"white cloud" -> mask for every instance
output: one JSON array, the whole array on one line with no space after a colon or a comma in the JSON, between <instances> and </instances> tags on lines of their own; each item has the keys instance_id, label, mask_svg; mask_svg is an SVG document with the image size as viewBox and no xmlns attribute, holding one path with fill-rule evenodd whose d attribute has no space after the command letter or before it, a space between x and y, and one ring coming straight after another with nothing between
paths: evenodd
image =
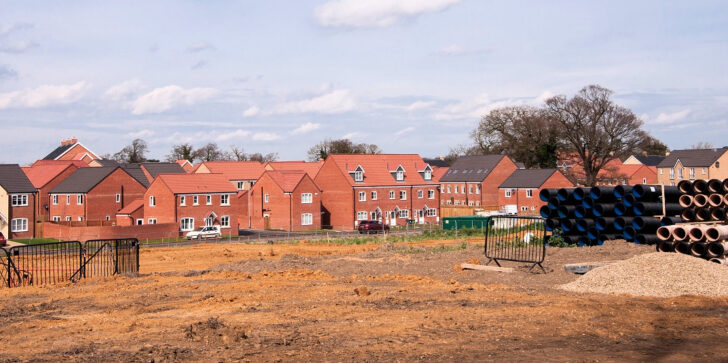
<instances>
[{"instance_id":1,"label":"white cloud","mask_svg":"<svg viewBox=\"0 0 728 363\"><path fill-rule=\"evenodd\" d=\"M253 135L252 139L258 141L273 141L281 138L278 134L266 132L258 132Z\"/></svg>"},{"instance_id":2,"label":"white cloud","mask_svg":"<svg viewBox=\"0 0 728 363\"><path fill-rule=\"evenodd\" d=\"M415 111L421 109L432 107L436 103L433 101L416 101L411 104L405 107L405 110L410 111Z\"/></svg>"},{"instance_id":3,"label":"white cloud","mask_svg":"<svg viewBox=\"0 0 728 363\"><path fill-rule=\"evenodd\" d=\"M19 41L19 42L0 44L0 52L5 53L11 53L15 54L19 53L23 53L29 50L38 46L37 42L29 41Z\"/></svg>"},{"instance_id":4,"label":"white cloud","mask_svg":"<svg viewBox=\"0 0 728 363\"><path fill-rule=\"evenodd\" d=\"M477 120L484 116L494 109L511 106L528 105L537 106L543 103L544 100L552 97L551 92L547 91L534 98L511 98L494 101L486 94L481 94L470 100L460 101L446 106L437 112L433 117L437 120L454 120L473 119Z\"/></svg>"},{"instance_id":5,"label":"white cloud","mask_svg":"<svg viewBox=\"0 0 728 363\"><path fill-rule=\"evenodd\" d=\"M257 115L260 113L260 109L256 106L252 106L250 107L244 111L243 116L246 117L252 117Z\"/></svg>"},{"instance_id":6,"label":"white cloud","mask_svg":"<svg viewBox=\"0 0 728 363\"><path fill-rule=\"evenodd\" d=\"M10 92L0 94L0 109L19 108L40 108L48 106L69 104L77 101L83 96L90 86L87 82L82 81L69 85L44 85L36 88Z\"/></svg>"},{"instance_id":7,"label":"white cloud","mask_svg":"<svg viewBox=\"0 0 728 363\"><path fill-rule=\"evenodd\" d=\"M555 94L548 90L543 92L535 99L536 103L541 104L545 104L546 100L547 100L555 96Z\"/></svg>"},{"instance_id":8,"label":"white cloud","mask_svg":"<svg viewBox=\"0 0 728 363\"><path fill-rule=\"evenodd\" d=\"M316 8L313 16L320 25L328 27L385 27L396 23L404 18L410 18L425 13L441 11L461 1L459 0L371 0L367 1L357 0L335 0L326 3Z\"/></svg>"},{"instance_id":9,"label":"white cloud","mask_svg":"<svg viewBox=\"0 0 728 363\"><path fill-rule=\"evenodd\" d=\"M354 138L366 136L366 134L358 132L351 132L342 136L342 139L352 139Z\"/></svg>"},{"instance_id":10,"label":"white cloud","mask_svg":"<svg viewBox=\"0 0 728 363\"><path fill-rule=\"evenodd\" d=\"M147 129L143 129L138 131L129 133L126 135L132 138L141 138L150 137L154 135L156 133L152 130Z\"/></svg>"},{"instance_id":11,"label":"white cloud","mask_svg":"<svg viewBox=\"0 0 728 363\"><path fill-rule=\"evenodd\" d=\"M111 87L105 91L105 96L113 100L118 101L123 100L127 100L131 98L137 94L145 87L143 83L138 79L131 79Z\"/></svg>"},{"instance_id":12,"label":"white cloud","mask_svg":"<svg viewBox=\"0 0 728 363\"><path fill-rule=\"evenodd\" d=\"M651 124L672 124L682 120L686 118L690 114L691 110L690 109L686 109L672 113L662 113L658 114L658 116L654 118L644 117L646 119L646 123Z\"/></svg>"},{"instance_id":13,"label":"white cloud","mask_svg":"<svg viewBox=\"0 0 728 363\"><path fill-rule=\"evenodd\" d=\"M232 139L244 138L249 136L251 132L239 129L232 132L227 132L221 135L219 135L216 139L219 141L224 141Z\"/></svg>"},{"instance_id":14,"label":"white cloud","mask_svg":"<svg viewBox=\"0 0 728 363\"><path fill-rule=\"evenodd\" d=\"M198 42L196 43L190 44L187 48L188 52L196 53L201 52L207 50L214 50L215 48L212 44L205 42Z\"/></svg>"},{"instance_id":15,"label":"white cloud","mask_svg":"<svg viewBox=\"0 0 728 363\"><path fill-rule=\"evenodd\" d=\"M458 55L464 53L464 49L458 45L454 44L450 45L442 48L437 51L438 54L449 55Z\"/></svg>"},{"instance_id":16,"label":"white cloud","mask_svg":"<svg viewBox=\"0 0 728 363\"><path fill-rule=\"evenodd\" d=\"M293 129L292 134L303 134L320 128L322 124L318 123L306 122L308 123L303 124L294 130Z\"/></svg>"},{"instance_id":17,"label":"white cloud","mask_svg":"<svg viewBox=\"0 0 728 363\"><path fill-rule=\"evenodd\" d=\"M309 99L286 103L281 105L276 108L274 113L284 114L293 113L317 113L330 114L341 113L353 110L357 105L349 90L344 89L340 89Z\"/></svg>"},{"instance_id":18,"label":"white cloud","mask_svg":"<svg viewBox=\"0 0 728 363\"><path fill-rule=\"evenodd\" d=\"M407 133L411 132L415 130L415 128L410 126L396 132L394 133L395 137L398 137Z\"/></svg>"},{"instance_id":19,"label":"white cloud","mask_svg":"<svg viewBox=\"0 0 728 363\"><path fill-rule=\"evenodd\" d=\"M183 105L190 106L198 103L213 97L219 92L215 89L211 88L194 88L186 89L176 85L171 85L157 88L141 96L134 101L132 107L132 113L136 115L151 113L160 113L175 107Z\"/></svg>"}]
</instances>

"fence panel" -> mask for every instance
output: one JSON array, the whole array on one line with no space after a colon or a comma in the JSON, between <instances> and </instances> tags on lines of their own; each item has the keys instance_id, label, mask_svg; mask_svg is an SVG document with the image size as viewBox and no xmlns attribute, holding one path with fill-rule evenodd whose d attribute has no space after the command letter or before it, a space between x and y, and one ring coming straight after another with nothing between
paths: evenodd
<instances>
[{"instance_id":1,"label":"fence panel","mask_svg":"<svg viewBox=\"0 0 728 363\"><path fill-rule=\"evenodd\" d=\"M84 277L105 277L117 274L137 273L139 270L139 241L134 238L123 239L89 240L84 243L86 258L83 268Z\"/></svg>"},{"instance_id":2,"label":"fence panel","mask_svg":"<svg viewBox=\"0 0 728 363\"><path fill-rule=\"evenodd\" d=\"M484 253L488 261L486 265L493 261L500 267L499 260L529 263L533 264L529 270L538 265L545 273L542 263L545 258L545 224L543 218L514 216L498 216L493 218L493 222L486 226Z\"/></svg>"},{"instance_id":3,"label":"fence panel","mask_svg":"<svg viewBox=\"0 0 728 363\"><path fill-rule=\"evenodd\" d=\"M62 283L69 281L76 281L81 278L78 273L79 268L83 263L84 258L81 243L77 241L50 243L32 245L16 246L9 249L7 262L9 273L9 287Z\"/></svg>"},{"instance_id":4,"label":"fence panel","mask_svg":"<svg viewBox=\"0 0 728 363\"><path fill-rule=\"evenodd\" d=\"M5 288L10 287L10 271L9 259L6 250L0 247L0 288Z\"/></svg>"}]
</instances>

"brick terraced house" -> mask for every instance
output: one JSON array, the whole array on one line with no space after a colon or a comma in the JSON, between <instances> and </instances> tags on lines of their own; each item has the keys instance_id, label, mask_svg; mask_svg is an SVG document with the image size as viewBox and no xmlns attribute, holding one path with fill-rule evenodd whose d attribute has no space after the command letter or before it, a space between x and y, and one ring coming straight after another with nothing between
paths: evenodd
<instances>
[{"instance_id":1,"label":"brick terraced house","mask_svg":"<svg viewBox=\"0 0 728 363\"><path fill-rule=\"evenodd\" d=\"M45 161L36 161L33 165L22 168L26 175L33 185L38 191L38 197L36 205L36 218L40 221L46 221L50 220L50 216L49 211L51 202L49 192L79 168L88 166L84 163L79 161L65 161L61 160Z\"/></svg>"},{"instance_id":2,"label":"brick terraced house","mask_svg":"<svg viewBox=\"0 0 728 363\"><path fill-rule=\"evenodd\" d=\"M539 208L545 204L539 199L539 194L542 189L551 188L570 188L574 186L564 174L557 169L517 169L499 186L499 209L526 215L538 214Z\"/></svg>"},{"instance_id":3,"label":"brick terraced house","mask_svg":"<svg viewBox=\"0 0 728 363\"><path fill-rule=\"evenodd\" d=\"M59 147L53 150L52 152L45 156L43 160L79 160L88 163L99 158L98 156L79 142L77 138L72 138L70 139L62 140Z\"/></svg>"},{"instance_id":4,"label":"brick terraced house","mask_svg":"<svg viewBox=\"0 0 728 363\"><path fill-rule=\"evenodd\" d=\"M306 172L311 178L315 178L318 172L323 165L323 161L312 162L300 161L276 161L272 162L268 162L264 164L264 169L267 170L292 171L296 171L300 170Z\"/></svg>"},{"instance_id":5,"label":"brick terraced house","mask_svg":"<svg viewBox=\"0 0 728 363\"><path fill-rule=\"evenodd\" d=\"M284 171L274 170L264 173L242 199L247 206L249 222L248 227L256 229L274 229L292 231L316 230L321 229L321 191L307 172L300 170L288 170Z\"/></svg>"},{"instance_id":6,"label":"brick terraced house","mask_svg":"<svg viewBox=\"0 0 728 363\"><path fill-rule=\"evenodd\" d=\"M390 225L403 225L410 220L422 224L439 222L439 198L438 183L433 177L433 170L418 154L335 154L328 156L315 179L315 183L322 191L322 225L338 229L356 229L360 220L377 220Z\"/></svg>"},{"instance_id":7,"label":"brick terraced house","mask_svg":"<svg viewBox=\"0 0 728 363\"><path fill-rule=\"evenodd\" d=\"M703 149L675 150L670 152L657 166L657 171L658 183L666 185L676 185L680 180L711 179L724 179L728 178L728 148L721 148L717 149Z\"/></svg>"},{"instance_id":8,"label":"brick terraced house","mask_svg":"<svg viewBox=\"0 0 728 363\"><path fill-rule=\"evenodd\" d=\"M238 219L242 212L243 207L238 201L236 188L229 181L227 176L220 174L204 173L200 174L161 174L157 176L144 195L144 223L149 224L174 223L178 225L181 234L204 226L220 225L223 235L238 235Z\"/></svg>"},{"instance_id":9,"label":"brick terraced house","mask_svg":"<svg viewBox=\"0 0 728 363\"><path fill-rule=\"evenodd\" d=\"M18 164L2 164L0 167L0 232L8 239L20 239L33 238L35 235L35 224L36 189Z\"/></svg>"},{"instance_id":10,"label":"brick terraced house","mask_svg":"<svg viewBox=\"0 0 728 363\"><path fill-rule=\"evenodd\" d=\"M49 214L53 222L108 221L113 220L118 212L134 200L142 198L147 188L120 166L106 166L104 167L96 167L80 168L70 175L49 192L50 198Z\"/></svg>"},{"instance_id":11,"label":"brick terraced house","mask_svg":"<svg viewBox=\"0 0 728 363\"><path fill-rule=\"evenodd\" d=\"M441 205L446 206L483 206L495 208L498 204L498 188L518 167L515 162L505 155L480 155L476 156L465 156L458 158L448 170L440 178Z\"/></svg>"},{"instance_id":12,"label":"brick terraced house","mask_svg":"<svg viewBox=\"0 0 728 363\"><path fill-rule=\"evenodd\" d=\"M260 162L254 161L210 161L198 164L189 172L198 174L211 173L222 174L235 186L236 190L249 190L262 174L265 170L264 166Z\"/></svg>"}]
</instances>

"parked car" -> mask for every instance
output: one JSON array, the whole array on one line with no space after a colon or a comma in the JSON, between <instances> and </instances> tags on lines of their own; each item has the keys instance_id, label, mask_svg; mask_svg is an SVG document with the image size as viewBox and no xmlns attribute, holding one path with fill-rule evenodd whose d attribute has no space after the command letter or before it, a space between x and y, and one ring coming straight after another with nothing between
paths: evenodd
<instances>
[{"instance_id":1,"label":"parked car","mask_svg":"<svg viewBox=\"0 0 728 363\"><path fill-rule=\"evenodd\" d=\"M7 242L6 239L2 233L1 231L0 233L0 246L2 246L6 245Z\"/></svg>"},{"instance_id":2,"label":"parked car","mask_svg":"<svg viewBox=\"0 0 728 363\"><path fill-rule=\"evenodd\" d=\"M186 238L189 240L193 239L212 238L221 238L221 231L219 226L207 226L205 227L201 227L195 230L191 231L186 234Z\"/></svg>"},{"instance_id":3,"label":"parked car","mask_svg":"<svg viewBox=\"0 0 728 363\"><path fill-rule=\"evenodd\" d=\"M358 230L360 234L369 233L383 233L389 230L389 225L383 224L378 221L373 221L365 220L360 222L358 226Z\"/></svg>"}]
</instances>

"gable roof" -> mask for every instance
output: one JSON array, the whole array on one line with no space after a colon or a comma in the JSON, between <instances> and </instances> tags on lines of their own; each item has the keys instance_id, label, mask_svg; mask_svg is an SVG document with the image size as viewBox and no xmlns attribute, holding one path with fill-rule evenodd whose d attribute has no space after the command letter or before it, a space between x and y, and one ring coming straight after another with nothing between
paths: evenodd
<instances>
[{"instance_id":1,"label":"gable roof","mask_svg":"<svg viewBox=\"0 0 728 363\"><path fill-rule=\"evenodd\" d=\"M718 149L699 149L677 150L671 151L669 155L664 158L657 166L661 168L670 168L674 166L678 159L684 167L709 167L728 150L728 149L724 148Z\"/></svg>"},{"instance_id":2,"label":"gable roof","mask_svg":"<svg viewBox=\"0 0 728 363\"><path fill-rule=\"evenodd\" d=\"M97 159L93 161L96 163L97 163L102 166L117 166L121 165L120 163L114 160L108 159Z\"/></svg>"},{"instance_id":3,"label":"gable roof","mask_svg":"<svg viewBox=\"0 0 728 363\"><path fill-rule=\"evenodd\" d=\"M330 162L337 166L346 177L351 186L396 185L415 185L438 184L433 175L432 180L426 181L423 177L423 172L428 165L422 159L419 155L415 154L335 154L327 156L326 163ZM355 182L354 177L354 170L361 166L364 171L364 180L361 182ZM405 173L403 181L396 181L395 176L395 171L400 166L404 167Z\"/></svg>"},{"instance_id":4,"label":"gable roof","mask_svg":"<svg viewBox=\"0 0 728 363\"><path fill-rule=\"evenodd\" d=\"M84 161L80 160L37 160L30 166L33 167L43 165L74 165L78 167L88 167L88 163Z\"/></svg>"},{"instance_id":5,"label":"gable roof","mask_svg":"<svg viewBox=\"0 0 728 363\"><path fill-rule=\"evenodd\" d=\"M150 184L149 180L146 176L141 168L141 164L122 164L120 167L136 180L145 187L148 188Z\"/></svg>"},{"instance_id":6,"label":"gable roof","mask_svg":"<svg viewBox=\"0 0 728 363\"><path fill-rule=\"evenodd\" d=\"M210 161L197 164L194 173L200 173L200 169L204 165L211 173L222 174L230 181L235 180L257 180L265 170L262 163L255 161Z\"/></svg>"},{"instance_id":7,"label":"gable roof","mask_svg":"<svg viewBox=\"0 0 728 363\"><path fill-rule=\"evenodd\" d=\"M464 156L460 157L451 165L449 169L440 179L441 182L482 182L498 164L502 159L508 157L504 155L482 155Z\"/></svg>"},{"instance_id":8,"label":"gable roof","mask_svg":"<svg viewBox=\"0 0 728 363\"><path fill-rule=\"evenodd\" d=\"M646 168L656 174L656 167L652 166L648 166L643 164L624 164L619 166L616 170L606 170L604 169L600 170L598 177L601 178L619 177L622 176L630 178L636 173L643 168Z\"/></svg>"},{"instance_id":9,"label":"gable roof","mask_svg":"<svg viewBox=\"0 0 728 363\"><path fill-rule=\"evenodd\" d=\"M97 167L80 168L70 175L48 193L87 193L112 173L121 167L115 166Z\"/></svg>"},{"instance_id":10,"label":"gable roof","mask_svg":"<svg viewBox=\"0 0 728 363\"><path fill-rule=\"evenodd\" d=\"M67 169L72 167L77 168L73 163L53 163L51 164L40 164L22 168L28 178L35 188L41 188L47 184Z\"/></svg>"},{"instance_id":11,"label":"gable roof","mask_svg":"<svg viewBox=\"0 0 728 363\"><path fill-rule=\"evenodd\" d=\"M449 169L449 167L436 167L434 168L433 169L433 178L434 180L439 182L444 175L446 174Z\"/></svg>"},{"instance_id":12,"label":"gable roof","mask_svg":"<svg viewBox=\"0 0 728 363\"><path fill-rule=\"evenodd\" d=\"M142 199L135 199L128 204L123 208L116 213L118 215L129 215L131 214L140 208L144 206L144 200Z\"/></svg>"},{"instance_id":13,"label":"gable roof","mask_svg":"<svg viewBox=\"0 0 728 363\"><path fill-rule=\"evenodd\" d=\"M285 171L267 171L263 174L267 174L284 192L289 193L293 192L296 187L301 181L305 177L309 174L301 170L296 171L288 170Z\"/></svg>"},{"instance_id":14,"label":"gable roof","mask_svg":"<svg viewBox=\"0 0 728 363\"><path fill-rule=\"evenodd\" d=\"M223 174L204 173L196 174L185 174L162 174L158 175L154 182L162 182L175 194L213 193L235 193L238 191Z\"/></svg>"},{"instance_id":15,"label":"gable roof","mask_svg":"<svg viewBox=\"0 0 728 363\"><path fill-rule=\"evenodd\" d=\"M438 158L423 158L423 160L434 168L441 167L446 167L446 168L450 166L448 162L442 159Z\"/></svg>"},{"instance_id":16,"label":"gable roof","mask_svg":"<svg viewBox=\"0 0 728 363\"><path fill-rule=\"evenodd\" d=\"M632 156L643 164L649 166L656 166L660 164L665 158L667 156L657 155L650 155L634 154L636 155L632 155Z\"/></svg>"},{"instance_id":17,"label":"gable roof","mask_svg":"<svg viewBox=\"0 0 728 363\"><path fill-rule=\"evenodd\" d=\"M323 165L323 161L314 162L298 161L276 161L274 162L267 162L265 166L267 170L269 166L273 170L301 170L307 173L311 178L315 178L319 171Z\"/></svg>"},{"instance_id":18,"label":"gable roof","mask_svg":"<svg viewBox=\"0 0 728 363\"><path fill-rule=\"evenodd\" d=\"M151 175L152 179L156 178L160 174L165 174L186 173L186 172L181 165L175 162L145 162L140 165Z\"/></svg>"},{"instance_id":19,"label":"gable roof","mask_svg":"<svg viewBox=\"0 0 728 363\"><path fill-rule=\"evenodd\" d=\"M516 169L498 188L540 188L554 173L559 172L557 169Z\"/></svg>"},{"instance_id":20,"label":"gable roof","mask_svg":"<svg viewBox=\"0 0 728 363\"><path fill-rule=\"evenodd\" d=\"M75 143L69 143L71 144L62 145L56 148L43 158L43 160L55 160L62 155L72 148L77 144Z\"/></svg>"},{"instance_id":21,"label":"gable roof","mask_svg":"<svg viewBox=\"0 0 728 363\"><path fill-rule=\"evenodd\" d=\"M18 164L0 164L0 186L9 193L32 193L36 191L36 189Z\"/></svg>"}]
</instances>

